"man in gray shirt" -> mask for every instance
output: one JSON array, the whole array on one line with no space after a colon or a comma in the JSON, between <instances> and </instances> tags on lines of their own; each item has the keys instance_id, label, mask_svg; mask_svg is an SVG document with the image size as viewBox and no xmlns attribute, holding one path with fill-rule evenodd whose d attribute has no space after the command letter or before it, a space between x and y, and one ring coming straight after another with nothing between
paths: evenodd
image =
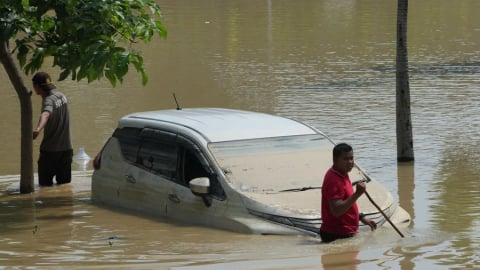
<instances>
[{"instance_id":1,"label":"man in gray shirt","mask_svg":"<svg viewBox=\"0 0 480 270\"><path fill-rule=\"evenodd\" d=\"M34 75L32 79L35 92L42 97L42 105L40 118L37 127L33 132L33 139L36 139L40 131L44 130L44 135L40 147L40 154L38 162L38 177L40 186L49 186L53 185L53 177L55 177L57 184L71 183L71 167L73 151L70 132L68 102L64 94L52 90L57 87L52 83L49 73L39 72Z\"/></svg>"}]
</instances>

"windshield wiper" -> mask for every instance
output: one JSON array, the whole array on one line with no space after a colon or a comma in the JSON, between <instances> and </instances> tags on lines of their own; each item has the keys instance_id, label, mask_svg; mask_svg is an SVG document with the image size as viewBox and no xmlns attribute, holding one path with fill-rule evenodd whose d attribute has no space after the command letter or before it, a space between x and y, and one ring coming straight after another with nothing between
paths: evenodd
<instances>
[{"instance_id":1,"label":"windshield wiper","mask_svg":"<svg viewBox=\"0 0 480 270\"><path fill-rule=\"evenodd\" d=\"M321 189L321 186L314 186L316 187L308 186L310 187L295 188L291 189L287 189L279 191L280 192L298 192L314 189Z\"/></svg>"},{"instance_id":2,"label":"windshield wiper","mask_svg":"<svg viewBox=\"0 0 480 270\"><path fill-rule=\"evenodd\" d=\"M308 187L296 188L281 190L277 192L299 192L314 189L320 189L323 187L319 186L310 186ZM362 179L357 181L356 181L352 183L352 187L353 186L361 182L369 182L369 180L367 179Z\"/></svg>"}]
</instances>

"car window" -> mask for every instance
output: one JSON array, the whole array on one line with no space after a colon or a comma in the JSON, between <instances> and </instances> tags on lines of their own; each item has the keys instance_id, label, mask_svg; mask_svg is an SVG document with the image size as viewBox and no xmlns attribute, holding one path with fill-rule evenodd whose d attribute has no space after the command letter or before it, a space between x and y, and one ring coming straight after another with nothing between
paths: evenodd
<instances>
[{"instance_id":1,"label":"car window","mask_svg":"<svg viewBox=\"0 0 480 270\"><path fill-rule=\"evenodd\" d=\"M148 128L141 129L137 128L124 127L115 129L113 136L119 140L123 156L127 161L131 162L136 166L161 176L166 179L187 187L192 179L200 177L208 177L210 180L210 191L211 195L218 199L225 199L225 194L223 189L207 160L198 146L189 139L169 132Z\"/></svg>"},{"instance_id":2,"label":"car window","mask_svg":"<svg viewBox=\"0 0 480 270\"><path fill-rule=\"evenodd\" d=\"M174 133L162 130L155 129L151 128L144 128L141 130L140 137L144 139L149 138L155 140L160 140L169 142L174 143L177 135Z\"/></svg>"},{"instance_id":3,"label":"car window","mask_svg":"<svg viewBox=\"0 0 480 270\"><path fill-rule=\"evenodd\" d=\"M158 175L162 176L167 179L175 181L177 175L176 171L178 155L178 148L174 141L167 141L160 138L156 139L152 137L148 137L143 139L138 155L136 162L137 165Z\"/></svg>"},{"instance_id":4,"label":"car window","mask_svg":"<svg viewBox=\"0 0 480 270\"><path fill-rule=\"evenodd\" d=\"M193 179L201 177L208 177L210 180L210 193L215 199L222 200L226 198L225 193L221 185L218 180L217 175L215 175L207 160L198 146L191 141L187 139L182 136L178 136L176 141L180 144L182 155L180 166L180 180L179 184L184 185L188 187L189 182Z\"/></svg>"},{"instance_id":5,"label":"car window","mask_svg":"<svg viewBox=\"0 0 480 270\"><path fill-rule=\"evenodd\" d=\"M124 158L128 161L132 162L136 162L138 150L140 146L141 139L139 135L141 130L142 129L126 127L124 128L117 128L114 132L112 136L118 139L121 149Z\"/></svg>"},{"instance_id":6,"label":"car window","mask_svg":"<svg viewBox=\"0 0 480 270\"><path fill-rule=\"evenodd\" d=\"M185 149L184 151L183 168L184 184L188 184L191 179L202 177L208 177L210 176L202 165L199 160L194 154L191 150Z\"/></svg>"}]
</instances>

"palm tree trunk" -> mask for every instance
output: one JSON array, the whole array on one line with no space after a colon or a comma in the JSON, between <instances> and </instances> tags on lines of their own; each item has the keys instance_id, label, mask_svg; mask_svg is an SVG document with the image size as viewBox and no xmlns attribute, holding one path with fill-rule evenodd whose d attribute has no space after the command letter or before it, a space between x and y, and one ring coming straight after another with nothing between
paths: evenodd
<instances>
[{"instance_id":1,"label":"palm tree trunk","mask_svg":"<svg viewBox=\"0 0 480 270\"><path fill-rule=\"evenodd\" d=\"M20 193L30 193L34 191L33 161L32 118L32 110L31 93L27 88L24 83L17 66L8 47L8 41L0 40L0 60L14 87L19 98L21 111L21 162L20 185Z\"/></svg>"},{"instance_id":2,"label":"palm tree trunk","mask_svg":"<svg viewBox=\"0 0 480 270\"><path fill-rule=\"evenodd\" d=\"M397 50L396 73L396 126L397 148L397 161L402 162L410 161L414 160L412 124L411 119L410 96L409 82L408 65L407 42L407 26L408 0L398 0L397 17Z\"/></svg>"}]
</instances>

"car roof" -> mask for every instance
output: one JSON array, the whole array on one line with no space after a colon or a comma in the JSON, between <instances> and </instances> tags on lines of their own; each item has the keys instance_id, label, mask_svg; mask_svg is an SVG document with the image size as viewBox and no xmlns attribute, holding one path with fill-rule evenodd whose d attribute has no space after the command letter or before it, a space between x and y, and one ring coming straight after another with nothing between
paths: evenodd
<instances>
[{"instance_id":1,"label":"car roof","mask_svg":"<svg viewBox=\"0 0 480 270\"><path fill-rule=\"evenodd\" d=\"M299 135L314 134L318 133L316 130L306 124L288 118L262 113L249 111L219 108L185 108L177 110L173 109L132 113L123 117L119 122L119 128L128 126L160 128L169 125L177 125L179 129L189 130L198 133L210 142L230 141L261 138Z\"/></svg>"}]
</instances>

